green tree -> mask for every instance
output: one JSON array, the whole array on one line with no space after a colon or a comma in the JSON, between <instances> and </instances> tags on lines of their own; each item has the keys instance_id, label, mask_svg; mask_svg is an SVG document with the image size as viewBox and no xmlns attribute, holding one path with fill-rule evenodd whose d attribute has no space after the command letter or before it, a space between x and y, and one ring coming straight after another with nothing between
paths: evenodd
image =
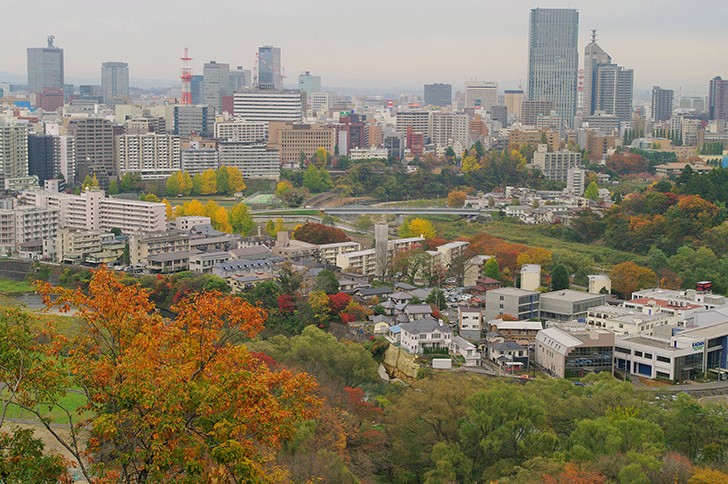
<instances>
[{"instance_id":1,"label":"green tree","mask_svg":"<svg viewBox=\"0 0 728 484\"><path fill-rule=\"evenodd\" d=\"M556 291L564 289L570 288L569 275L566 269L563 265L556 265L551 272L551 290Z\"/></svg>"},{"instance_id":2,"label":"green tree","mask_svg":"<svg viewBox=\"0 0 728 484\"><path fill-rule=\"evenodd\" d=\"M117 180L111 180L109 184L108 193L110 195L115 195L120 193L119 186Z\"/></svg>"},{"instance_id":3,"label":"green tree","mask_svg":"<svg viewBox=\"0 0 728 484\"><path fill-rule=\"evenodd\" d=\"M599 196L599 190L598 186L595 181L594 183L593 180L586 188L584 193L584 197L589 199L592 200L597 200Z\"/></svg>"},{"instance_id":4,"label":"green tree","mask_svg":"<svg viewBox=\"0 0 728 484\"><path fill-rule=\"evenodd\" d=\"M314 290L321 291L327 294L334 294L339 292L339 283L335 276L334 272L330 270L324 269L317 275L315 281L314 286Z\"/></svg>"},{"instance_id":5,"label":"green tree","mask_svg":"<svg viewBox=\"0 0 728 484\"><path fill-rule=\"evenodd\" d=\"M229 172L227 166L222 166L216 170L216 187L217 193L222 194L229 194Z\"/></svg>"},{"instance_id":6,"label":"green tree","mask_svg":"<svg viewBox=\"0 0 728 484\"><path fill-rule=\"evenodd\" d=\"M122 255L122 264L127 266L131 264L130 251L130 246L128 241L126 241L124 245L124 247Z\"/></svg>"},{"instance_id":7,"label":"green tree","mask_svg":"<svg viewBox=\"0 0 728 484\"><path fill-rule=\"evenodd\" d=\"M233 232L245 235L250 235L254 232L256 225L248 206L242 203L237 203L230 209L229 216Z\"/></svg>"},{"instance_id":8,"label":"green tree","mask_svg":"<svg viewBox=\"0 0 728 484\"><path fill-rule=\"evenodd\" d=\"M497 259L494 257L490 257L484 264L483 269L483 273L485 277L487 277L498 280L501 276Z\"/></svg>"},{"instance_id":9,"label":"green tree","mask_svg":"<svg viewBox=\"0 0 728 484\"><path fill-rule=\"evenodd\" d=\"M55 484L59 482L71 482L67 472L65 460L58 455L44 453L45 446L42 440L34 437L32 429L22 429L14 426L11 433L0 432L0 482L13 483Z\"/></svg>"}]
</instances>

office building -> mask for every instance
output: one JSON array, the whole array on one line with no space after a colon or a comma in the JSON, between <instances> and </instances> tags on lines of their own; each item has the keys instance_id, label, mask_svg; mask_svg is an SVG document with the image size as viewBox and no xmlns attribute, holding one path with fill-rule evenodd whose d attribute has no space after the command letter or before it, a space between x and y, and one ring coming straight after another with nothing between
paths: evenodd
<instances>
[{"instance_id":1,"label":"office building","mask_svg":"<svg viewBox=\"0 0 728 484\"><path fill-rule=\"evenodd\" d=\"M582 322L586 322L587 315L589 308L605 305L606 295L600 294L590 294L585 292L565 289L557 291L540 294L540 310L542 319L567 321L568 320L576 320Z\"/></svg>"},{"instance_id":2,"label":"office building","mask_svg":"<svg viewBox=\"0 0 728 484\"><path fill-rule=\"evenodd\" d=\"M665 121L670 119L672 117L674 90L663 89L658 86L654 86L652 92L651 115L652 121Z\"/></svg>"},{"instance_id":3,"label":"office building","mask_svg":"<svg viewBox=\"0 0 728 484\"><path fill-rule=\"evenodd\" d=\"M420 110L397 111L395 129L397 133L406 133L408 127L411 127L413 132L418 133L422 133L427 140L431 137L431 115L430 111Z\"/></svg>"},{"instance_id":4,"label":"office building","mask_svg":"<svg viewBox=\"0 0 728 484\"><path fill-rule=\"evenodd\" d=\"M47 40L47 47L43 48L27 48L27 64L28 90L31 94L42 94L48 90L59 90L63 93L64 81L64 50L54 45L54 36L50 35Z\"/></svg>"},{"instance_id":5,"label":"office building","mask_svg":"<svg viewBox=\"0 0 728 484\"><path fill-rule=\"evenodd\" d=\"M536 339L535 358L537 363L552 375L561 378L568 378L581 377L589 373L605 371L612 372L612 360L615 341L615 334L609 331L594 329L581 329L577 331L566 331L556 327L551 327L538 332Z\"/></svg>"},{"instance_id":6,"label":"office building","mask_svg":"<svg viewBox=\"0 0 728 484\"><path fill-rule=\"evenodd\" d=\"M128 64L123 62L107 62L102 63L101 76L101 84L103 95L103 100L104 104L108 105L125 104L129 102L129 73Z\"/></svg>"},{"instance_id":7,"label":"office building","mask_svg":"<svg viewBox=\"0 0 728 484\"><path fill-rule=\"evenodd\" d=\"M465 83L465 108L480 108L484 110L489 110L491 106L496 105L498 100L498 86L497 82L489 81L470 81Z\"/></svg>"},{"instance_id":8,"label":"office building","mask_svg":"<svg viewBox=\"0 0 728 484\"><path fill-rule=\"evenodd\" d=\"M4 124L0 123L0 189L4 188L6 179L28 176L29 172L28 159L28 126L24 124Z\"/></svg>"},{"instance_id":9,"label":"office building","mask_svg":"<svg viewBox=\"0 0 728 484\"><path fill-rule=\"evenodd\" d=\"M155 133L162 134L166 133L166 121L163 117L149 116L142 116L129 119L124 123L124 134L138 134Z\"/></svg>"},{"instance_id":10,"label":"office building","mask_svg":"<svg viewBox=\"0 0 728 484\"><path fill-rule=\"evenodd\" d=\"M216 122L214 128L214 137L221 140L239 142L252 142L266 140L268 136L268 123L260 121L249 121L241 119L235 119L233 120Z\"/></svg>"},{"instance_id":11,"label":"office building","mask_svg":"<svg viewBox=\"0 0 728 484\"><path fill-rule=\"evenodd\" d=\"M173 115L173 133L181 137L188 137L191 135L196 134L201 136L208 137L213 135L215 117L214 110L205 105L175 105Z\"/></svg>"},{"instance_id":12,"label":"office building","mask_svg":"<svg viewBox=\"0 0 728 484\"><path fill-rule=\"evenodd\" d=\"M429 105L441 107L450 106L452 103L452 85L443 83L436 83L432 84L424 84L424 102Z\"/></svg>"},{"instance_id":13,"label":"office building","mask_svg":"<svg viewBox=\"0 0 728 484\"><path fill-rule=\"evenodd\" d=\"M627 122L631 120L632 114L633 88L633 82L634 74L632 69L626 69L615 64L607 64L598 66L596 70L595 83L593 92L595 111L614 116L622 122Z\"/></svg>"},{"instance_id":14,"label":"office building","mask_svg":"<svg viewBox=\"0 0 728 484\"><path fill-rule=\"evenodd\" d=\"M27 139L28 145L27 155L28 157L28 174L37 176L40 185L44 184L45 180L50 179L54 179L60 171L60 167L55 155L54 144L55 137L51 135L35 134L29 134Z\"/></svg>"},{"instance_id":15,"label":"office building","mask_svg":"<svg viewBox=\"0 0 728 484\"><path fill-rule=\"evenodd\" d=\"M221 141L218 148L220 166L225 166L234 167L240 170L245 179L273 179L278 180L280 173L280 161L279 152L268 148L265 142L237 142Z\"/></svg>"},{"instance_id":16,"label":"office building","mask_svg":"<svg viewBox=\"0 0 728 484\"><path fill-rule=\"evenodd\" d=\"M252 71L249 69L245 69L241 66L237 66L235 70L230 70L229 75L230 87L229 91L231 96L233 92L238 92L245 89L250 89L252 86Z\"/></svg>"},{"instance_id":17,"label":"office building","mask_svg":"<svg viewBox=\"0 0 728 484\"><path fill-rule=\"evenodd\" d=\"M501 127L506 127L508 119L508 114L506 106L502 105L493 105L489 107L490 118L492 121L500 123Z\"/></svg>"},{"instance_id":18,"label":"office building","mask_svg":"<svg viewBox=\"0 0 728 484\"><path fill-rule=\"evenodd\" d=\"M321 92L321 77L317 76L311 75L309 71L304 71L306 72L298 76L298 90L307 93L307 97L311 95L312 92Z\"/></svg>"},{"instance_id":19,"label":"office building","mask_svg":"<svg viewBox=\"0 0 728 484\"><path fill-rule=\"evenodd\" d=\"M516 121L520 121L522 117L522 106L524 99L524 91L521 89L516 89L512 90L504 90L504 104L507 110L507 113Z\"/></svg>"},{"instance_id":20,"label":"office building","mask_svg":"<svg viewBox=\"0 0 728 484\"><path fill-rule=\"evenodd\" d=\"M68 133L75 138L76 160L76 176L78 180L83 180L88 175L95 175L104 188L108 185L108 178L115 175L114 150L114 130L110 121L102 118L74 118L69 121Z\"/></svg>"},{"instance_id":21,"label":"office building","mask_svg":"<svg viewBox=\"0 0 728 484\"><path fill-rule=\"evenodd\" d=\"M281 52L280 48L272 46L261 46L258 50L258 88L264 90L279 90L283 88L282 75Z\"/></svg>"},{"instance_id":22,"label":"office building","mask_svg":"<svg viewBox=\"0 0 728 484\"><path fill-rule=\"evenodd\" d=\"M119 175L127 173L139 174L143 180L167 179L172 173L181 170L180 153L180 138L174 135L151 133L144 134L128 134L117 136L115 140L116 156Z\"/></svg>"},{"instance_id":23,"label":"office building","mask_svg":"<svg viewBox=\"0 0 728 484\"><path fill-rule=\"evenodd\" d=\"M581 102L582 112L587 115L595 113L595 98L593 94L596 83L596 75L598 66L606 64L611 64L611 56L604 51L596 42L596 31L593 29L591 40L584 49L583 88L583 98Z\"/></svg>"},{"instance_id":24,"label":"office building","mask_svg":"<svg viewBox=\"0 0 728 484\"><path fill-rule=\"evenodd\" d=\"M579 18L578 11L574 9L547 9L537 8L530 11L528 78L528 100L533 101L546 100L554 103L554 108L565 126L572 127L576 110L578 74L578 30Z\"/></svg>"},{"instance_id":25,"label":"office building","mask_svg":"<svg viewBox=\"0 0 728 484\"><path fill-rule=\"evenodd\" d=\"M210 61L209 63L205 63L203 67L203 72L202 99L203 103L212 108L218 113L222 113L222 97L231 95L230 88L230 73L229 64L219 63L215 61Z\"/></svg>"},{"instance_id":26,"label":"office building","mask_svg":"<svg viewBox=\"0 0 728 484\"><path fill-rule=\"evenodd\" d=\"M537 118L545 116L550 116L554 108L554 103L551 101L546 101L542 100L536 101L524 100L521 104L521 120L524 125L533 126L537 126Z\"/></svg>"},{"instance_id":27,"label":"office building","mask_svg":"<svg viewBox=\"0 0 728 484\"><path fill-rule=\"evenodd\" d=\"M334 153L337 141L335 128L320 125L298 124L271 122L269 132L269 147L279 150L280 156L280 162L288 164L299 162L301 152L311 159L319 147L325 148L328 153Z\"/></svg>"},{"instance_id":28,"label":"office building","mask_svg":"<svg viewBox=\"0 0 728 484\"><path fill-rule=\"evenodd\" d=\"M724 80L719 76L718 76L710 80L709 86L708 107L709 120L728 120L728 80Z\"/></svg>"},{"instance_id":29,"label":"office building","mask_svg":"<svg viewBox=\"0 0 728 484\"><path fill-rule=\"evenodd\" d=\"M581 166L582 160L582 154L579 152L571 152L567 150L552 152L547 152L547 145L543 144L539 144L537 150L533 156L533 163L534 167L541 171L546 179L556 181L567 182L569 169Z\"/></svg>"},{"instance_id":30,"label":"office building","mask_svg":"<svg viewBox=\"0 0 728 484\"><path fill-rule=\"evenodd\" d=\"M318 113L327 111L331 108L332 104L332 95L327 92L315 92L310 94L310 108L314 113Z\"/></svg>"},{"instance_id":31,"label":"office building","mask_svg":"<svg viewBox=\"0 0 728 484\"><path fill-rule=\"evenodd\" d=\"M234 107L233 112L234 116L250 121L263 121L267 122L278 121L297 123L302 120L302 96L300 91L288 90L284 91L262 90L251 90L234 94Z\"/></svg>"},{"instance_id":32,"label":"office building","mask_svg":"<svg viewBox=\"0 0 728 484\"><path fill-rule=\"evenodd\" d=\"M203 85L204 79L203 75L192 75L190 82L191 95L192 105L203 104Z\"/></svg>"},{"instance_id":33,"label":"office building","mask_svg":"<svg viewBox=\"0 0 728 484\"><path fill-rule=\"evenodd\" d=\"M490 290L486 293L486 303L485 318L488 320L496 319L506 314L516 318L516 320L538 319L540 314L539 303L540 293L536 291L531 291L509 287Z\"/></svg>"}]
</instances>

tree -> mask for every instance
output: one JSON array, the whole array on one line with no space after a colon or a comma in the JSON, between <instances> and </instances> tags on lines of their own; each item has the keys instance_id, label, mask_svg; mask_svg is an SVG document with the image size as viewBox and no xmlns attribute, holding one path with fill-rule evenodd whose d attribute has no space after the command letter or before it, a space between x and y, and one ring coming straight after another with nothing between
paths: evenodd
<instances>
[{"instance_id":1,"label":"tree","mask_svg":"<svg viewBox=\"0 0 728 484\"><path fill-rule=\"evenodd\" d=\"M153 193L148 193L143 195L139 198L143 201L152 202L160 202L160 199Z\"/></svg>"},{"instance_id":2,"label":"tree","mask_svg":"<svg viewBox=\"0 0 728 484\"><path fill-rule=\"evenodd\" d=\"M320 193L328 190L333 186L328 171L322 168L319 170L315 164L309 164L303 175L303 187L313 193Z\"/></svg>"},{"instance_id":3,"label":"tree","mask_svg":"<svg viewBox=\"0 0 728 484\"><path fill-rule=\"evenodd\" d=\"M142 190L143 184L140 173L125 172L121 178L119 186L122 193L138 192Z\"/></svg>"},{"instance_id":4,"label":"tree","mask_svg":"<svg viewBox=\"0 0 728 484\"><path fill-rule=\"evenodd\" d=\"M343 230L319 223L308 222L296 228L292 236L297 240L319 245L324 244L347 242L351 240Z\"/></svg>"},{"instance_id":5,"label":"tree","mask_svg":"<svg viewBox=\"0 0 728 484\"><path fill-rule=\"evenodd\" d=\"M173 221L175 218L175 214L174 209L169 201L166 198L161 201L165 204L165 214L167 221Z\"/></svg>"},{"instance_id":6,"label":"tree","mask_svg":"<svg viewBox=\"0 0 728 484\"><path fill-rule=\"evenodd\" d=\"M287 202L288 198L290 194L294 189L293 184L288 180L283 179L279 181L276 186L275 193L276 197L285 202Z\"/></svg>"},{"instance_id":7,"label":"tree","mask_svg":"<svg viewBox=\"0 0 728 484\"><path fill-rule=\"evenodd\" d=\"M556 291L570 288L569 275L566 269L563 265L557 265L552 269L551 274L551 290Z\"/></svg>"},{"instance_id":8,"label":"tree","mask_svg":"<svg viewBox=\"0 0 728 484\"><path fill-rule=\"evenodd\" d=\"M250 235L254 232L256 225L248 206L242 203L236 203L230 210L230 222L233 233L239 233L245 235Z\"/></svg>"},{"instance_id":9,"label":"tree","mask_svg":"<svg viewBox=\"0 0 728 484\"><path fill-rule=\"evenodd\" d=\"M478 159L473 156L465 156L462 160L461 167L461 171L466 174L475 172L481 169L482 165L478 161Z\"/></svg>"},{"instance_id":10,"label":"tree","mask_svg":"<svg viewBox=\"0 0 728 484\"><path fill-rule=\"evenodd\" d=\"M122 264L127 265L127 266L131 264L130 251L130 246L128 240L127 240L124 245L121 261L122 261Z\"/></svg>"},{"instance_id":11,"label":"tree","mask_svg":"<svg viewBox=\"0 0 728 484\"><path fill-rule=\"evenodd\" d=\"M328 153L324 147L318 147L315 153L315 163L317 167L321 169L326 167L328 160Z\"/></svg>"},{"instance_id":12,"label":"tree","mask_svg":"<svg viewBox=\"0 0 728 484\"><path fill-rule=\"evenodd\" d=\"M448 207L464 207L466 199L467 196L465 192L461 191L453 190L448 194L447 199L447 203Z\"/></svg>"},{"instance_id":13,"label":"tree","mask_svg":"<svg viewBox=\"0 0 728 484\"><path fill-rule=\"evenodd\" d=\"M484 264L483 268L483 272L484 276L489 278L498 280L501 276L497 259L494 257L490 257Z\"/></svg>"},{"instance_id":14,"label":"tree","mask_svg":"<svg viewBox=\"0 0 728 484\"><path fill-rule=\"evenodd\" d=\"M315 281L314 286L314 290L322 291L327 294L334 294L339 292L339 283L335 276L334 272L330 270L324 269L317 275Z\"/></svg>"},{"instance_id":15,"label":"tree","mask_svg":"<svg viewBox=\"0 0 728 484\"><path fill-rule=\"evenodd\" d=\"M199 185L197 194L202 195L212 195L217 193L217 178L216 171L212 169L209 169L198 175L197 174L195 178L199 177Z\"/></svg>"},{"instance_id":16,"label":"tree","mask_svg":"<svg viewBox=\"0 0 728 484\"><path fill-rule=\"evenodd\" d=\"M120 193L119 186L117 180L111 180L109 184L108 193L110 195L115 195Z\"/></svg>"},{"instance_id":17,"label":"tree","mask_svg":"<svg viewBox=\"0 0 728 484\"><path fill-rule=\"evenodd\" d=\"M229 185L229 170L227 166L224 165L219 167L216 171L216 193L223 194L227 194L230 192Z\"/></svg>"},{"instance_id":18,"label":"tree","mask_svg":"<svg viewBox=\"0 0 728 484\"><path fill-rule=\"evenodd\" d=\"M415 218L407 222L406 220L399 230L400 236L405 237L416 237L421 236L426 239L433 239L437 235L434 227L431 221L423 218Z\"/></svg>"},{"instance_id":19,"label":"tree","mask_svg":"<svg viewBox=\"0 0 728 484\"><path fill-rule=\"evenodd\" d=\"M597 200L599 197L599 190L598 186L595 182L591 182L586 188L584 193L584 197L591 200Z\"/></svg>"},{"instance_id":20,"label":"tree","mask_svg":"<svg viewBox=\"0 0 728 484\"><path fill-rule=\"evenodd\" d=\"M237 193L243 192L246 188L246 184L242 172L236 167L227 167L228 175L228 181L227 179L228 186L227 195L233 195ZM219 187L217 191L220 191Z\"/></svg>"},{"instance_id":21,"label":"tree","mask_svg":"<svg viewBox=\"0 0 728 484\"><path fill-rule=\"evenodd\" d=\"M627 261L614 266L610 274L613 290L618 293L624 298L629 298L633 292L643 288L652 287L656 286L656 275L654 271L648 268L639 266L631 261Z\"/></svg>"},{"instance_id":22,"label":"tree","mask_svg":"<svg viewBox=\"0 0 728 484\"><path fill-rule=\"evenodd\" d=\"M53 405L60 405L57 396L70 386L80 388L86 400L90 419L78 425L90 425L94 431L88 448L102 459L98 469L102 478L134 482L182 480L223 481L276 481L283 475L272 459L281 442L293 436L296 422L312 417L320 403L311 393L316 383L307 375L272 370L259 359L252 356L244 345L233 345L230 340L252 338L263 328L265 312L235 297L221 295L216 291L202 293L183 299L173 307L176 319L164 320L149 301L147 292L136 285L125 285L111 272L102 268L94 273L87 294L42 284L39 290L48 304L74 309L85 329L67 342L68 356L59 359L60 344L52 346L49 358L69 371L57 373L61 378L48 375L49 396ZM84 476L91 481L87 460L75 440L64 443L84 465Z\"/></svg>"},{"instance_id":23,"label":"tree","mask_svg":"<svg viewBox=\"0 0 728 484\"><path fill-rule=\"evenodd\" d=\"M32 429L21 429L14 426L12 433L0 432L0 482L11 483L55 484L59 482L71 482L70 477L67 473L67 464L61 456L53 454L44 454L44 444L42 440L34 437Z\"/></svg>"}]
</instances>

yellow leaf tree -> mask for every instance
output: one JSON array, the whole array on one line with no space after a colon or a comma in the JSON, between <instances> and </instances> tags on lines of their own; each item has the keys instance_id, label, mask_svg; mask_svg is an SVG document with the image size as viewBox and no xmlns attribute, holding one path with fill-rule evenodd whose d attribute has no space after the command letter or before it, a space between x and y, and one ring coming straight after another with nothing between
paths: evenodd
<instances>
[{"instance_id":1,"label":"yellow leaf tree","mask_svg":"<svg viewBox=\"0 0 728 484\"><path fill-rule=\"evenodd\" d=\"M465 203L467 195L464 191L454 190L448 193L447 199L447 203L448 207L463 207Z\"/></svg>"},{"instance_id":2,"label":"yellow leaf tree","mask_svg":"<svg viewBox=\"0 0 728 484\"><path fill-rule=\"evenodd\" d=\"M462 161L461 168L462 173L471 173L479 170L482 166L478 161L475 156L465 156Z\"/></svg>"},{"instance_id":3,"label":"yellow leaf tree","mask_svg":"<svg viewBox=\"0 0 728 484\"><path fill-rule=\"evenodd\" d=\"M231 195L241 192L246 189L246 184L244 181L243 175L238 168L234 167L228 167L228 194Z\"/></svg>"},{"instance_id":4,"label":"yellow leaf tree","mask_svg":"<svg viewBox=\"0 0 728 484\"><path fill-rule=\"evenodd\" d=\"M169 201L166 198L161 201L165 204L165 212L166 218L169 222L175 219L175 213L174 209Z\"/></svg>"},{"instance_id":5,"label":"yellow leaf tree","mask_svg":"<svg viewBox=\"0 0 728 484\"><path fill-rule=\"evenodd\" d=\"M410 221L404 223L399 232L402 237L416 237L421 236L428 240L436 237L436 231L431 221L423 218L415 218Z\"/></svg>"}]
</instances>

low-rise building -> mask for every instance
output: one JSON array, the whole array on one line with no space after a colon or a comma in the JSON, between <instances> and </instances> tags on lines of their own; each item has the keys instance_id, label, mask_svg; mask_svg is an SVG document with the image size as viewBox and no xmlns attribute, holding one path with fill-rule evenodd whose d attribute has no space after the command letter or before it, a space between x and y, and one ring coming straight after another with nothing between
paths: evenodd
<instances>
[{"instance_id":1,"label":"low-rise building","mask_svg":"<svg viewBox=\"0 0 728 484\"><path fill-rule=\"evenodd\" d=\"M479 332L483 330L483 316L481 308L458 306L458 326L460 331L475 331Z\"/></svg>"},{"instance_id":2,"label":"low-rise building","mask_svg":"<svg viewBox=\"0 0 728 484\"><path fill-rule=\"evenodd\" d=\"M506 341L513 341L525 346L531 346L535 343L536 336L543 328L543 324L539 321L504 321L499 319L492 321L487 321L491 332L496 332Z\"/></svg>"},{"instance_id":3,"label":"low-rise building","mask_svg":"<svg viewBox=\"0 0 728 484\"><path fill-rule=\"evenodd\" d=\"M438 321L431 317L425 317L412 322L399 324L398 328L400 332L400 346L412 354L421 354L429 350L447 349L451 348L452 342L452 331L450 327ZM392 331L393 327L389 329Z\"/></svg>"},{"instance_id":4,"label":"low-rise building","mask_svg":"<svg viewBox=\"0 0 728 484\"><path fill-rule=\"evenodd\" d=\"M612 371L612 361L615 337L613 332L595 329L583 329L576 331L566 331L556 327L551 327L538 332L536 339L535 358L538 364L553 375L560 378L581 377L588 373L606 371Z\"/></svg>"},{"instance_id":5,"label":"low-rise building","mask_svg":"<svg viewBox=\"0 0 728 484\"><path fill-rule=\"evenodd\" d=\"M566 289L542 294L541 293L540 302L541 319L564 320L577 320L586 321L588 309L595 306L599 306L604 304L606 299L606 295L596 294L591 294L583 292Z\"/></svg>"},{"instance_id":6,"label":"low-rise building","mask_svg":"<svg viewBox=\"0 0 728 484\"><path fill-rule=\"evenodd\" d=\"M464 360L464 366L469 367L476 367L481 365L481 355L476 345L459 336L454 336L452 339L452 344L451 351L456 356L461 356Z\"/></svg>"},{"instance_id":7,"label":"low-rise building","mask_svg":"<svg viewBox=\"0 0 728 484\"><path fill-rule=\"evenodd\" d=\"M519 320L538 319L540 315L540 293L533 291L528 291L511 287L491 290L486 293L486 303L485 316L487 320L492 320L507 314L512 316Z\"/></svg>"},{"instance_id":8,"label":"low-rise building","mask_svg":"<svg viewBox=\"0 0 728 484\"><path fill-rule=\"evenodd\" d=\"M230 256L229 252L219 251L213 252L203 252L190 254L189 261L191 271L211 274L215 265L226 262L230 260Z\"/></svg>"},{"instance_id":9,"label":"low-rise building","mask_svg":"<svg viewBox=\"0 0 728 484\"><path fill-rule=\"evenodd\" d=\"M184 270L189 269L190 236L186 233L177 231L148 233L147 234L137 233L130 235L129 240L129 251L131 264L135 266L140 266L149 265L149 257L156 256L178 254L180 257L156 257L156 268L164 266L166 272L172 272L169 268L173 266L178 268L184 266ZM181 259L186 259L184 263L180 262Z\"/></svg>"},{"instance_id":10,"label":"low-rise building","mask_svg":"<svg viewBox=\"0 0 728 484\"><path fill-rule=\"evenodd\" d=\"M320 260L325 263L335 265L339 254L345 254L361 250L361 243L350 241L349 242L345 242L325 244L318 245L319 257Z\"/></svg>"}]
</instances>

